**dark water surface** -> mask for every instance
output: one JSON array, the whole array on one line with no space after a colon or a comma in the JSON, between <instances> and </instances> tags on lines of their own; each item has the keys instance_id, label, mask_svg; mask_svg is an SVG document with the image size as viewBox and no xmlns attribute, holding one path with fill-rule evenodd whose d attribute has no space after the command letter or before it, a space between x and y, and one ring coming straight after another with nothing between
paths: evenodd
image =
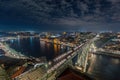
<instances>
[{"instance_id":1,"label":"dark water surface","mask_svg":"<svg viewBox=\"0 0 120 80\"><path fill-rule=\"evenodd\" d=\"M69 47L64 46L51 43L43 42L45 41L40 41L39 38L31 37L27 38L19 38L15 40L13 40L7 41L7 42L11 48L15 49L16 51L21 52L26 55L28 56L39 57L43 57L43 56L47 58L47 60L51 60L57 56L69 50Z\"/></svg>"},{"instance_id":2,"label":"dark water surface","mask_svg":"<svg viewBox=\"0 0 120 80\"><path fill-rule=\"evenodd\" d=\"M88 73L94 77L97 79L95 80L120 80L120 58L114 58L109 56L101 55L96 55L94 54L91 60L90 66L88 70Z\"/></svg>"}]
</instances>

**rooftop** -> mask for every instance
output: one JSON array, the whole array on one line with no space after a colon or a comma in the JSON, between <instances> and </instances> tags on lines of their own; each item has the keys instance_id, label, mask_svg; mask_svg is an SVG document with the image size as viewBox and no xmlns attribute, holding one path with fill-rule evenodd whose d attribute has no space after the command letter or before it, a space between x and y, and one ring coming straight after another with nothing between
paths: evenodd
<instances>
[{"instance_id":1,"label":"rooftop","mask_svg":"<svg viewBox=\"0 0 120 80\"><path fill-rule=\"evenodd\" d=\"M94 80L92 79L86 75L76 70L69 68L68 68L56 79L59 80Z\"/></svg>"}]
</instances>

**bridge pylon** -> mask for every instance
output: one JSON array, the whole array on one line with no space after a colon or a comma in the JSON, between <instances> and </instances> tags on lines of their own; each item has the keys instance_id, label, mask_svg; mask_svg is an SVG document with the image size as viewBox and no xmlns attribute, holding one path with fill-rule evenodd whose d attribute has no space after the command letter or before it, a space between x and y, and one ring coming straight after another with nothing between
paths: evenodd
<instances>
[{"instance_id":1,"label":"bridge pylon","mask_svg":"<svg viewBox=\"0 0 120 80\"><path fill-rule=\"evenodd\" d=\"M88 63L88 56L90 49L91 46L94 41L90 41L89 43L85 44L82 48L82 50L79 50L78 55L77 66L80 67L82 72L86 72Z\"/></svg>"}]
</instances>

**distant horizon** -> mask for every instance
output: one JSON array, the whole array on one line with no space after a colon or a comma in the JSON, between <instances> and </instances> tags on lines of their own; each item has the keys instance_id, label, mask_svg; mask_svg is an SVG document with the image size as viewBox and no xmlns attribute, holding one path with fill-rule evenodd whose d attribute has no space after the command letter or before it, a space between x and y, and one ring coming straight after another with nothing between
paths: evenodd
<instances>
[{"instance_id":1,"label":"distant horizon","mask_svg":"<svg viewBox=\"0 0 120 80\"><path fill-rule=\"evenodd\" d=\"M27 25L21 25L23 26L19 25L15 26L16 25L12 26L14 25L0 25L0 31L37 31L41 32L45 31L50 32L48 31L52 32L51 31L55 32L60 31L58 32L67 31L80 31L85 32L83 31L88 32L94 32L109 31L116 32L120 32L120 29L118 24L114 25L116 26L112 26L109 24L105 25L101 25L100 27L100 25L95 27L96 26L70 26L66 25L68 26L62 25L51 25L46 24L37 26L29 25L31 26Z\"/></svg>"},{"instance_id":2,"label":"distant horizon","mask_svg":"<svg viewBox=\"0 0 120 80\"><path fill-rule=\"evenodd\" d=\"M119 32L120 32L120 31L105 30L95 31L80 30L29 30L25 29L27 30L0 30L0 32L98 32L96 33L103 32L117 32L115 33Z\"/></svg>"}]
</instances>

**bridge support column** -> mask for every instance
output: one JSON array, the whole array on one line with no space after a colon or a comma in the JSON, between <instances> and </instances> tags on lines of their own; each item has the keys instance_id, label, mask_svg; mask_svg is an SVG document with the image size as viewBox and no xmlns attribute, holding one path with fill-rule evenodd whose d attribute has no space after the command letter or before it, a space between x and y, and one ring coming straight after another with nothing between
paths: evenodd
<instances>
[{"instance_id":1,"label":"bridge support column","mask_svg":"<svg viewBox=\"0 0 120 80\"><path fill-rule=\"evenodd\" d=\"M86 72L87 66L88 62L87 64L88 58L88 54L90 47L91 43L84 45L81 51L79 51L78 56L79 54L77 63L80 68L82 68L82 71L85 72Z\"/></svg>"}]
</instances>

